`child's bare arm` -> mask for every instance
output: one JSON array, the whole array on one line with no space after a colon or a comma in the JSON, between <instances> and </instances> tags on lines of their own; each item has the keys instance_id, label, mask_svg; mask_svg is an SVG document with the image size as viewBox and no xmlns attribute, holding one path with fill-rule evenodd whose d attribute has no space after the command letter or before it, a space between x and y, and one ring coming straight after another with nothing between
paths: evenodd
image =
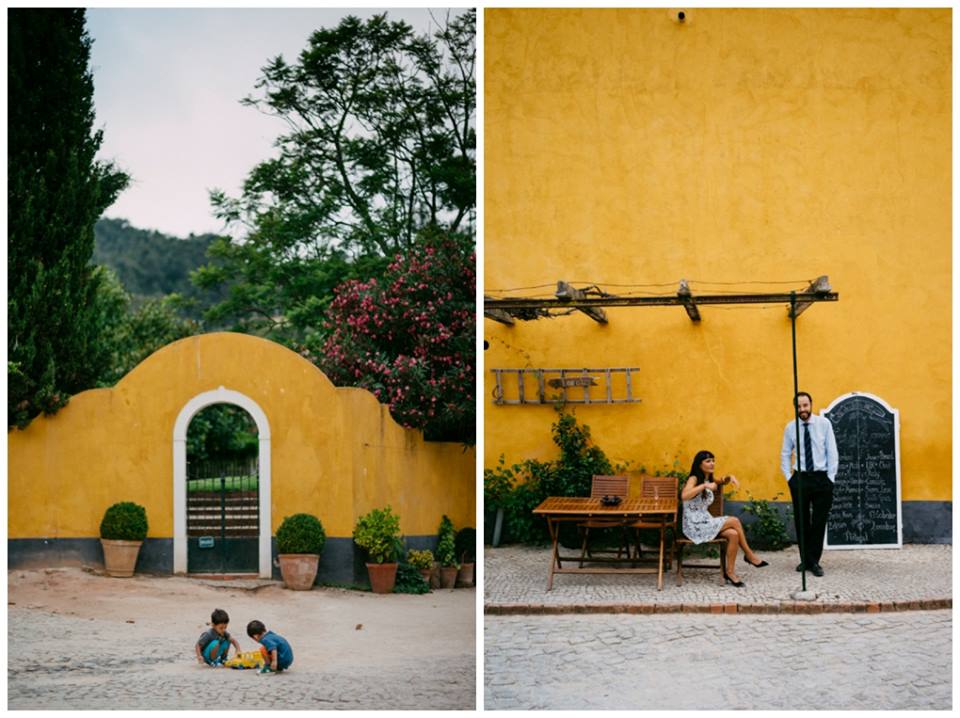
<instances>
[{"instance_id":1,"label":"child's bare arm","mask_svg":"<svg viewBox=\"0 0 960 718\"><path fill-rule=\"evenodd\" d=\"M236 639L231 636L231 640L230 638L231 643L235 650L237 655L238 655L242 652L240 647L239 644Z\"/></svg>"},{"instance_id":2,"label":"child's bare arm","mask_svg":"<svg viewBox=\"0 0 960 718\"><path fill-rule=\"evenodd\" d=\"M276 671L277 667L277 658L278 654L276 649L270 650L271 669Z\"/></svg>"},{"instance_id":3,"label":"child's bare arm","mask_svg":"<svg viewBox=\"0 0 960 718\"><path fill-rule=\"evenodd\" d=\"M203 658L199 643L195 645L195 651L198 662L202 664L205 662Z\"/></svg>"}]
</instances>

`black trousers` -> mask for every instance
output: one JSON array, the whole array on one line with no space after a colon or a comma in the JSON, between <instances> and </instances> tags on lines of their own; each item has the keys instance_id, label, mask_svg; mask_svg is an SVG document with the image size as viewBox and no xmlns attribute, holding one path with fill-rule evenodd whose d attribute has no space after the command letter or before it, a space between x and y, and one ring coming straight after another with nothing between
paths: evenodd
<instances>
[{"instance_id":1,"label":"black trousers","mask_svg":"<svg viewBox=\"0 0 960 718\"><path fill-rule=\"evenodd\" d=\"M799 546L801 561L809 568L819 563L822 553L828 516L833 500L833 484L829 479L825 471L795 472L788 483L791 494L796 528L798 537L803 536L803 544ZM802 506L798 496L798 488L802 488Z\"/></svg>"}]
</instances>

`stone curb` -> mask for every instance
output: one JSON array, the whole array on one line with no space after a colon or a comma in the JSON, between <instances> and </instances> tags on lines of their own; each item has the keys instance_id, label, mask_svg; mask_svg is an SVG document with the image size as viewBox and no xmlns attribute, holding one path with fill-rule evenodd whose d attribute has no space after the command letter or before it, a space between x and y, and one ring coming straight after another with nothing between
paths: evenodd
<instances>
[{"instance_id":1,"label":"stone curb","mask_svg":"<svg viewBox=\"0 0 960 718\"><path fill-rule=\"evenodd\" d=\"M882 602L854 601L831 603L793 601L779 601L746 604L730 603L660 604L580 604L558 605L532 604L484 604L485 615L554 615L579 614L638 614L691 613L730 614L769 614L786 613L797 614L901 612L906 611L952 609L952 598L905 600Z\"/></svg>"}]
</instances>

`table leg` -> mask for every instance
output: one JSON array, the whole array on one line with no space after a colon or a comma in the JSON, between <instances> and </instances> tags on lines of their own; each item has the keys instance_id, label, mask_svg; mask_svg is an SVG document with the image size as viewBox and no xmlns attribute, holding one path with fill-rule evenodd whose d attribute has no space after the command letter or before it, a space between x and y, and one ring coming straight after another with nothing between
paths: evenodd
<instances>
[{"instance_id":1,"label":"table leg","mask_svg":"<svg viewBox=\"0 0 960 718\"><path fill-rule=\"evenodd\" d=\"M552 553L547 585L547 591L551 591L554 577L554 569L560 567L560 562L558 550L559 526L548 516L547 518L548 530L551 536L552 542Z\"/></svg>"},{"instance_id":2,"label":"table leg","mask_svg":"<svg viewBox=\"0 0 960 718\"><path fill-rule=\"evenodd\" d=\"M661 524L660 535L659 559L658 566L658 591L661 591L663 586L663 560L665 537L665 526Z\"/></svg>"}]
</instances>

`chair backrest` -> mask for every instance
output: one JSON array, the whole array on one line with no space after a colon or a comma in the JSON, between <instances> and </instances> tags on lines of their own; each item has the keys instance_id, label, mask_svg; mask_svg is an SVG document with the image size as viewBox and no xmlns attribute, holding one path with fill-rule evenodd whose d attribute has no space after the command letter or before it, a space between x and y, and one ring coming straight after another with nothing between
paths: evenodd
<instances>
[{"instance_id":1,"label":"chair backrest","mask_svg":"<svg viewBox=\"0 0 960 718\"><path fill-rule=\"evenodd\" d=\"M678 478L667 476L655 476L641 475L641 498L654 498L668 496L672 496L677 497L677 507L671 520L676 524L680 510Z\"/></svg>"},{"instance_id":2,"label":"chair backrest","mask_svg":"<svg viewBox=\"0 0 960 718\"><path fill-rule=\"evenodd\" d=\"M724 498L723 493L724 487L720 486L713 493L714 497L712 503L708 506L708 511L712 516L717 517L724 515Z\"/></svg>"},{"instance_id":3,"label":"chair backrest","mask_svg":"<svg viewBox=\"0 0 960 718\"><path fill-rule=\"evenodd\" d=\"M675 477L665 476L650 476L644 475L641 479L641 498L655 498L667 496L676 496L678 491L678 481Z\"/></svg>"},{"instance_id":4,"label":"chair backrest","mask_svg":"<svg viewBox=\"0 0 960 718\"><path fill-rule=\"evenodd\" d=\"M605 496L617 496L624 499L628 496L628 477L625 475L595 475L592 477L591 494L591 498L601 498Z\"/></svg>"}]
</instances>

